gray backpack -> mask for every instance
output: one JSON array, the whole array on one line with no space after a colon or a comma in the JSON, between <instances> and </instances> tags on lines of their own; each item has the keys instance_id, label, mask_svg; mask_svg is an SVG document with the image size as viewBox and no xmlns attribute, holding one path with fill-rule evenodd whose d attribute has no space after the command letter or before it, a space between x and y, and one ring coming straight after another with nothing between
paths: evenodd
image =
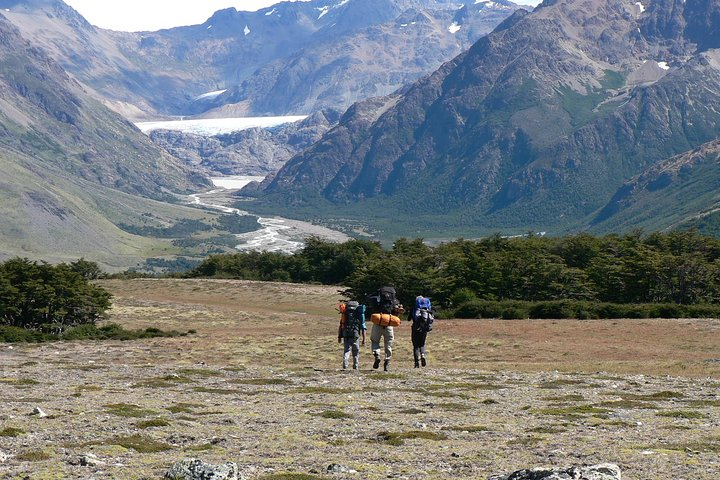
<instances>
[{"instance_id":1,"label":"gray backpack","mask_svg":"<svg viewBox=\"0 0 720 480\"><path fill-rule=\"evenodd\" d=\"M356 339L360 337L362 326L362 310L359 303L356 301L345 302L345 321L342 333L344 338Z\"/></svg>"}]
</instances>

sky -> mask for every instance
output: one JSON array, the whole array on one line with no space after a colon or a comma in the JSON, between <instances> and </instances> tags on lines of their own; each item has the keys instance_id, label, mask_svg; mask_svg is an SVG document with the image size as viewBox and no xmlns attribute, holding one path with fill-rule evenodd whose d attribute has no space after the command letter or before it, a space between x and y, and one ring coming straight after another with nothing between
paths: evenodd
<instances>
[{"instance_id":1,"label":"sky","mask_svg":"<svg viewBox=\"0 0 720 480\"><path fill-rule=\"evenodd\" d=\"M106 29L125 31L152 31L179 26L200 24L207 20L217 10L233 7L239 10L252 11L278 3L281 0L99 0L63 0L75 9L93 25Z\"/></svg>"}]
</instances>

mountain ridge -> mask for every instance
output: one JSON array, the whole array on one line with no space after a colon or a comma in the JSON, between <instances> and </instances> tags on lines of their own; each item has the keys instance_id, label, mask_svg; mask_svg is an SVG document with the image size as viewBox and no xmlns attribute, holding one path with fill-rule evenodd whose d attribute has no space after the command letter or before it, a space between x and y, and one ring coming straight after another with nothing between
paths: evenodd
<instances>
[{"instance_id":1,"label":"mountain ridge","mask_svg":"<svg viewBox=\"0 0 720 480\"><path fill-rule=\"evenodd\" d=\"M5 12L29 39L47 48L64 68L94 91L98 99L133 120L145 120L177 115L238 116L309 114L324 108L344 109L364 95L387 93L433 69L471 44L519 6L503 1L479 5L466 15L459 30L450 33L451 18L461 4L443 0L372 0L285 2L254 12L242 12L231 8L218 11L202 24L149 32L129 33L99 29L77 19L79 14L59 0L2 0L10 12ZM412 20L403 27L395 21L410 7L423 11L434 21L424 35L411 33ZM375 59L370 56L361 61L343 50L350 49L361 53L390 51L395 53ZM288 104L274 99L280 92L288 96ZM332 83L326 87L317 86L320 80Z\"/></svg>"},{"instance_id":2,"label":"mountain ridge","mask_svg":"<svg viewBox=\"0 0 720 480\"><path fill-rule=\"evenodd\" d=\"M288 201L307 208L320 197L332 205L356 204L357 209L372 196L400 217L419 211L432 215L457 214L456 222L490 234L495 228L560 232L586 228L593 213L601 209L625 180L653 164L718 138L720 98L707 92L720 91L716 65L672 26L678 19L665 19L669 2L661 0L643 10L633 3L614 0L599 2L557 0L541 4L532 14L517 13L439 70L408 88L396 101L396 105L370 124L345 116L344 122L357 125L342 135L351 140L341 147L342 125L304 153L294 158L275 176L260 187L261 202ZM670 2L691 12L703 0ZM665 34L661 37L646 36L642 31ZM431 184L434 194L425 193Z\"/></svg>"}]
</instances>

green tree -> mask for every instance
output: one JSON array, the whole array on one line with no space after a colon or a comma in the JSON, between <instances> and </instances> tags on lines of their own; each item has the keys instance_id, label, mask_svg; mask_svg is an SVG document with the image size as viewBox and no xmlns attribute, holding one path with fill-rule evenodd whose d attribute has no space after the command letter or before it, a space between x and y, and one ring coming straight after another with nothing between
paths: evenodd
<instances>
[{"instance_id":1,"label":"green tree","mask_svg":"<svg viewBox=\"0 0 720 480\"><path fill-rule=\"evenodd\" d=\"M53 330L57 333L63 331L66 327L95 322L102 317L110 306L111 295L103 289L92 284L82 275L66 264L62 264L55 266L45 263L16 258L0 264L0 318L5 325L31 329Z\"/></svg>"}]
</instances>

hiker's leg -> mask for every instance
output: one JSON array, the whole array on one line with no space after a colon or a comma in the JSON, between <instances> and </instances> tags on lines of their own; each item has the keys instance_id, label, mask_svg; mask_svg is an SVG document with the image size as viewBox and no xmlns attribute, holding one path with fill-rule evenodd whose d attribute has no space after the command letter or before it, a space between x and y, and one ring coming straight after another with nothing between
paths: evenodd
<instances>
[{"instance_id":1,"label":"hiker's leg","mask_svg":"<svg viewBox=\"0 0 720 480\"><path fill-rule=\"evenodd\" d=\"M349 358L352 346L353 340L348 338L344 338L344 343L343 364L343 369L347 369L349 362Z\"/></svg>"},{"instance_id":2,"label":"hiker's leg","mask_svg":"<svg viewBox=\"0 0 720 480\"><path fill-rule=\"evenodd\" d=\"M360 344L360 340L358 337L352 344L351 349L352 347L353 365L353 369L358 369L359 367L359 358Z\"/></svg>"},{"instance_id":3,"label":"hiker's leg","mask_svg":"<svg viewBox=\"0 0 720 480\"><path fill-rule=\"evenodd\" d=\"M419 357L419 351L421 346L420 339L420 332L412 328L411 332L411 336L413 347L414 355L417 357L415 358Z\"/></svg>"},{"instance_id":4,"label":"hiker's leg","mask_svg":"<svg viewBox=\"0 0 720 480\"><path fill-rule=\"evenodd\" d=\"M376 324L373 324L370 337L371 341L371 347L374 358L373 368L375 369L379 368L380 360L380 339L383 334L383 328Z\"/></svg>"},{"instance_id":5,"label":"hiker's leg","mask_svg":"<svg viewBox=\"0 0 720 480\"><path fill-rule=\"evenodd\" d=\"M371 341L371 347L372 351L375 356L379 356L380 352L380 340L383 335L383 328L376 324L373 324L370 337Z\"/></svg>"},{"instance_id":6,"label":"hiker's leg","mask_svg":"<svg viewBox=\"0 0 720 480\"><path fill-rule=\"evenodd\" d=\"M418 347L420 351L421 356L425 358L426 352L426 346L427 332L418 332Z\"/></svg>"},{"instance_id":7,"label":"hiker's leg","mask_svg":"<svg viewBox=\"0 0 720 480\"><path fill-rule=\"evenodd\" d=\"M417 368L419 367L420 351L418 344L417 337L417 333L418 333L415 329L411 329L411 336L413 347L414 366Z\"/></svg>"},{"instance_id":8,"label":"hiker's leg","mask_svg":"<svg viewBox=\"0 0 720 480\"><path fill-rule=\"evenodd\" d=\"M426 356L426 346L427 332L422 332L418 338L420 358L422 366L425 367L427 363Z\"/></svg>"},{"instance_id":9,"label":"hiker's leg","mask_svg":"<svg viewBox=\"0 0 720 480\"><path fill-rule=\"evenodd\" d=\"M389 360L392 355L392 348L394 337L394 328L389 326L385 328L384 336L384 340L385 358Z\"/></svg>"}]
</instances>

